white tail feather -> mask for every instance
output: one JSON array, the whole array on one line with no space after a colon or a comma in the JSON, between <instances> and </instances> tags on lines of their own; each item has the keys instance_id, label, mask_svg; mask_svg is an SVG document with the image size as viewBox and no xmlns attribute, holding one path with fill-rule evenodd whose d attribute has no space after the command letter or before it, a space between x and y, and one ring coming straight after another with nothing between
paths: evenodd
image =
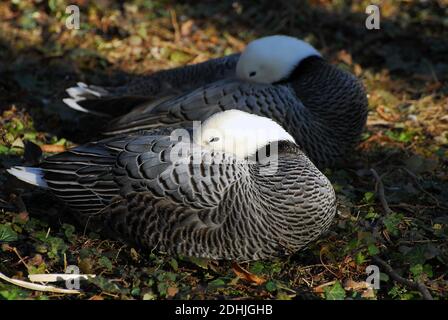
<instances>
[{"instance_id":1,"label":"white tail feather","mask_svg":"<svg viewBox=\"0 0 448 320\"><path fill-rule=\"evenodd\" d=\"M91 113L90 111L84 108L77 103L77 101L77 100L69 98L64 98L63 101L66 105L73 109L78 111L87 113ZM83 100L78 100L78 101L82 101ZM86 99L82 99L84 100Z\"/></svg>"},{"instance_id":2,"label":"white tail feather","mask_svg":"<svg viewBox=\"0 0 448 320\"><path fill-rule=\"evenodd\" d=\"M19 179L27 183L44 188L48 188L48 186L45 180L44 181L43 173L42 169L38 168L30 167L25 167L17 166L9 169L7 169L7 172Z\"/></svg>"},{"instance_id":3,"label":"white tail feather","mask_svg":"<svg viewBox=\"0 0 448 320\"><path fill-rule=\"evenodd\" d=\"M76 100L74 100L76 99L67 98L63 99L63 101L66 105L73 109L81 112L88 113L103 117L108 115L103 113L94 111L93 110L89 110L85 108L78 104ZM82 100L77 100L80 101Z\"/></svg>"},{"instance_id":4,"label":"white tail feather","mask_svg":"<svg viewBox=\"0 0 448 320\"><path fill-rule=\"evenodd\" d=\"M90 88L86 83L78 82L76 87L71 87L66 89L66 91L70 97L62 100L66 105L75 110L82 112L94 114L100 116L105 116L105 114L86 109L79 104L79 102L87 100L86 95L89 96L93 95L98 98L102 97L101 93Z\"/></svg>"}]
</instances>

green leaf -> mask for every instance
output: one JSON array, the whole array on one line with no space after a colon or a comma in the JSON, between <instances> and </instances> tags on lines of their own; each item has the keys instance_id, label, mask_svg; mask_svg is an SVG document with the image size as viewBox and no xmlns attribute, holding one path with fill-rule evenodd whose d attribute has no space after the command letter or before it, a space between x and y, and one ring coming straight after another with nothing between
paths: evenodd
<instances>
[{"instance_id":1,"label":"green leaf","mask_svg":"<svg viewBox=\"0 0 448 320\"><path fill-rule=\"evenodd\" d=\"M410 300L414 298L414 293L413 295L410 291L409 293L406 288L402 288L398 286L395 286L388 292L393 298L403 300Z\"/></svg>"},{"instance_id":2,"label":"green leaf","mask_svg":"<svg viewBox=\"0 0 448 320\"><path fill-rule=\"evenodd\" d=\"M410 269L411 273L415 276L413 277L418 277L422 274L423 270L423 266L421 264L417 264L412 266L411 267Z\"/></svg>"},{"instance_id":3,"label":"green leaf","mask_svg":"<svg viewBox=\"0 0 448 320\"><path fill-rule=\"evenodd\" d=\"M344 300L346 296L346 292L338 280L334 285L327 287L324 289L325 297L326 300Z\"/></svg>"},{"instance_id":4,"label":"green leaf","mask_svg":"<svg viewBox=\"0 0 448 320\"><path fill-rule=\"evenodd\" d=\"M386 136L387 136L391 139L398 142L404 142L404 143L412 141L412 140L415 135L415 133L410 131L403 131L399 132L389 130L385 132Z\"/></svg>"},{"instance_id":5,"label":"green leaf","mask_svg":"<svg viewBox=\"0 0 448 320\"><path fill-rule=\"evenodd\" d=\"M28 273L31 274L42 274L46 272L47 267L45 263L41 263L40 265L36 266L30 265L28 268Z\"/></svg>"},{"instance_id":6,"label":"green leaf","mask_svg":"<svg viewBox=\"0 0 448 320\"><path fill-rule=\"evenodd\" d=\"M0 145L0 154L4 154L4 155L8 154L10 150L9 149L9 148L3 145Z\"/></svg>"},{"instance_id":7,"label":"green leaf","mask_svg":"<svg viewBox=\"0 0 448 320\"><path fill-rule=\"evenodd\" d=\"M373 220L377 219L379 216L379 214L375 212L374 208L370 206L369 211L366 216L366 219Z\"/></svg>"},{"instance_id":8,"label":"green leaf","mask_svg":"<svg viewBox=\"0 0 448 320\"><path fill-rule=\"evenodd\" d=\"M280 273L283 269L283 265L281 261L275 261L271 263L268 269L271 274L276 274Z\"/></svg>"},{"instance_id":9,"label":"green leaf","mask_svg":"<svg viewBox=\"0 0 448 320\"><path fill-rule=\"evenodd\" d=\"M63 223L62 228L66 237L69 241L73 243L75 241L76 237L74 236L75 228L73 225Z\"/></svg>"},{"instance_id":10,"label":"green leaf","mask_svg":"<svg viewBox=\"0 0 448 320\"><path fill-rule=\"evenodd\" d=\"M44 246L40 245L39 247L44 251L39 251L37 252L43 253L47 252L48 257L52 259L57 259L65 253L68 248L67 244L65 243L63 239L59 238L60 237L47 236L47 232L43 231L38 231L33 234L35 238L36 238L41 241L45 244ZM47 251L44 250L45 246Z\"/></svg>"},{"instance_id":11,"label":"green leaf","mask_svg":"<svg viewBox=\"0 0 448 320\"><path fill-rule=\"evenodd\" d=\"M380 281L384 281L385 282L389 281L389 279L390 279L388 275L384 273L380 273Z\"/></svg>"},{"instance_id":12,"label":"green leaf","mask_svg":"<svg viewBox=\"0 0 448 320\"><path fill-rule=\"evenodd\" d=\"M421 264L415 264L410 267L410 271L413 275L415 280L421 278L422 275L425 274L429 277L432 277L433 275L432 266L428 264L423 265Z\"/></svg>"},{"instance_id":13,"label":"green leaf","mask_svg":"<svg viewBox=\"0 0 448 320\"><path fill-rule=\"evenodd\" d=\"M169 286L169 284L165 282L159 282L157 285L157 289L160 295L162 296L166 296L167 294L167 290Z\"/></svg>"},{"instance_id":14,"label":"green leaf","mask_svg":"<svg viewBox=\"0 0 448 320\"><path fill-rule=\"evenodd\" d=\"M137 288L133 288L130 293L131 293L131 295L135 296L139 296L141 291L140 288L136 287Z\"/></svg>"},{"instance_id":15,"label":"green leaf","mask_svg":"<svg viewBox=\"0 0 448 320\"><path fill-rule=\"evenodd\" d=\"M105 256L101 256L98 261L98 262L101 266L105 268L109 271L112 271L113 267L112 263L109 258L108 258Z\"/></svg>"},{"instance_id":16,"label":"green leaf","mask_svg":"<svg viewBox=\"0 0 448 320\"><path fill-rule=\"evenodd\" d=\"M383 223L388 231L393 235L398 236L399 234L398 224L402 221L403 217L403 215L401 214L393 213L391 214L390 214L383 219Z\"/></svg>"},{"instance_id":17,"label":"green leaf","mask_svg":"<svg viewBox=\"0 0 448 320\"><path fill-rule=\"evenodd\" d=\"M10 225L5 224L1 224L0 227L0 242L9 242L16 241L18 240L18 236L16 232L12 229Z\"/></svg>"},{"instance_id":18,"label":"green leaf","mask_svg":"<svg viewBox=\"0 0 448 320\"><path fill-rule=\"evenodd\" d=\"M370 255L375 255L379 254L380 251L376 245L372 244L371 244L369 245L368 246L368 251Z\"/></svg>"},{"instance_id":19,"label":"green leaf","mask_svg":"<svg viewBox=\"0 0 448 320\"><path fill-rule=\"evenodd\" d=\"M410 263L411 265L415 265L419 264L423 265L427 259L426 259L425 255L425 251L426 247L422 245L416 245L409 251L405 254L406 261Z\"/></svg>"},{"instance_id":20,"label":"green leaf","mask_svg":"<svg viewBox=\"0 0 448 320\"><path fill-rule=\"evenodd\" d=\"M356 238L352 239L345 245L344 252L347 253L354 249L358 248L359 244L359 243L358 239L354 239Z\"/></svg>"},{"instance_id":21,"label":"green leaf","mask_svg":"<svg viewBox=\"0 0 448 320\"><path fill-rule=\"evenodd\" d=\"M37 133L35 132L25 132L23 136L23 140L28 140L33 142L36 143L37 135Z\"/></svg>"},{"instance_id":22,"label":"green leaf","mask_svg":"<svg viewBox=\"0 0 448 320\"><path fill-rule=\"evenodd\" d=\"M251 265L250 270L251 273L259 275L259 274L263 273L264 268L265 268L263 263L259 261L256 261Z\"/></svg>"},{"instance_id":23,"label":"green leaf","mask_svg":"<svg viewBox=\"0 0 448 320\"><path fill-rule=\"evenodd\" d=\"M102 276L96 276L98 277L88 279L89 282L94 284L99 287L102 291L105 291L111 293L126 293L130 290L125 288L121 289L116 283L111 282L106 278Z\"/></svg>"},{"instance_id":24,"label":"green leaf","mask_svg":"<svg viewBox=\"0 0 448 320\"><path fill-rule=\"evenodd\" d=\"M355 260L356 264L360 265L364 263L365 262L365 258L366 258L364 254L362 252L358 252L355 257Z\"/></svg>"},{"instance_id":25,"label":"green leaf","mask_svg":"<svg viewBox=\"0 0 448 320\"><path fill-rule=\"evenodd\" d=\"M215 289L219 287L225 286L225 284L226 284L224 280L220 278L216 279L208 283L208 288L212 290Z\"/></svg>"},{"instance_id":26,"label":"green leaf","mask_svg":"<svg viewBox=\"0 0 448 320\"><path fill-rule=\"evenodd\" d=\"M433 273L432 266L428 264L425 264L423 267L423 272L429 277L433 277Z\"/></svg>"},{"instance_id":27,"label":"green leaf","mask_svg":"<svg viewBox=\"0 0 448 320\"><path fill-rule=\"evenodd\" d=\"M93 254L91 249L87 248L81 248L79 251L79 256L81 259L85 259L91 257Z\"/></svg>"},{"instance_id":28,"label":"green leaf","mask_svg":"<svg viewBox=\"0 0 448 320\"><path fill-rule=\"evenodd\" d=\"M5 290L0 290L0 297L7 300L22 300L28 297L29 295L29 291L22 290L19 288L11 286L3 286L7 289Z\"/></svg>"},{"instance_id":29,"label":"green leaf","mask_svg":"<svg viewBox=\"0 0 448 320\"><path fill-rule=\"evenodd\" d=\"M54 144L57 145L65 145L67 142L68 141L64 138L63 138L59 140Z\"/></svg>"},{"instance_id":30,"label":"green leaf","mask_svg":"<svg viewBox=\"0 0 448 320\"><path fill-rule=\"evenodd\" d=\"M177 276L177 274L170 272L166 272L165 275L165 279L166 279L173 282L176 280Z\"/></svg>"},{"instance_id":31,"label":"green leaf","mask_svg":"<svg viewBox=\"0 0 448 320\"><path fill-rule=\"evenodd\" d=\"M173 269L174 271L178 271L178 263L176 259L172 258L170 261L170 265Z\"/></svg>"},{"instance_id":32,"label":"green leaf","mask_svg":"<svg viewBox=\"0 0 448 320\"><path fill-rule=\"evenodd\" d=\"M173 51L170 56L170 60L175 63L180 64L184 64L191 60L191 56L181 51Z\"/></svg>"},{"instance_id":33,"label":"green leaf","mask_svg":"<svg viewBox=\"0 0 448 320\"><path fill-rule=\"evenodd\" d=\"M277 286L275 282L271 281L267 281L269 282L266 282L265 287L267 291L272 292L277 290Z\"/></svg>"},{"instance_id":34,"label":"green leaf","mask_svg":"<svg viewBox=\"0 0 448 320\"><path fill-rule=\"evenodd\" d=\"M190 257L186 258L191 262L200 267L204 269L208 269L209 260L204 258Z\"/></svg>"},{"instance_id":35,"label":"green leaf","mask_svg":"<svg viewBox=\"0 0 448 320\"><path fill-rule=\"evenodd\" d=\"M292 300L292 298L287 294L285 292L279 291L277 294L276 299L279 300L284 300L289 301L287 300Z\"/></svg>"},{"instance_id":36,"label":"green leaf","mask_svg":"<svg viewBox=\"0 0 448 320\"><path fill-rule=\"evenodd\" d=\"M152 293L145 293L143 296L143 300L156 300L157 298L157 296Z\"/></svg>"},{"instance_id":37,"label":"green leaf","mask_svg":"<svg viewBox=\"0 0 448 320\"><path fill-rule=\"evenodd\" d=\"M363 197L364 202L370 204L374 202L375 197L375 193L373 192L366 192L364 195L364 199Z\"/></svg>"},{"instance_id":38,"label":"green leaf","mask_svg":"<svg viewBox=\"0 0 448 320\"><path fill-rule=\"evenodd\" d=\"M53 259L57 259L60 255L64 254L68 247L65 243L61 238L54 237L50 237L48 238L48 242L50 245L50 251L48 252L48 256Z\"/></svg>"}]
</instances>

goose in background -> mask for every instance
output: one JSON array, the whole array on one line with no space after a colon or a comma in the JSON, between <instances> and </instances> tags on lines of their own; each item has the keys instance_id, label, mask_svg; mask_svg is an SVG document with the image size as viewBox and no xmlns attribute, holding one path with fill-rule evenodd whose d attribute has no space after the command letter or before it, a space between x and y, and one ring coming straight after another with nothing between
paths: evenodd
<instances>
[{"instance_id":1,"label":"goose in background","mask_svg":"<svg viewBox=\"0 0 448 320\"><path fill-rule=\"evenodd\" d=\"M235 77L235 68L240 54L233 54L224 57L212 59L201 63L159 71L136 79L125 85L116 87L105 87L93 85L88 85L82 82L78 82L76 86L67 88L66 91L70 97L62 100L66 105L75 110L101 116L111 117L123 115L130 111L135 107L143 104L147 106L154 105L168 99L196 89L202 86L223 79Z\"/></svg>"},{"instance_id":2,"label":"goose in background","mask_svg":"<svg viewBox=\"0 0 448 320\"><path fill-rule=\"evenodd\" d=\"M108 235L148 248L179 255L240 261L256 260L291 254L317 239L330 225L336 211L335 193L330 182L302 152L292 136L271 119L236 110L215 113L203 123L200 132L193 132L193 142L174 139L167 128L144 131L109 138L77 147L69 151L49 157L38 167L13 167L7 171L23 181L49 190L81 216L93 223L99 223Z\"/></svg>"},{"instance_id":3,"label":"goose in background","mask_svg":"<svg viewBox=\"0 0 448 320\"><path fill-rule=\"evenodd\" d=\"M194 120L203 121L217 112L232 109L236 109L270 118L278 123L293 136L297 144L317 166L321 167L334 165L345 158L357 144L366 122L367 114L367 99L362 83L353 75L330 64L324 60L316 49L304 41L288 36L276 35L253 40L242 53L186 67L158 72L130 85L114 88L104 88L82 84L67 90L71 98L64 99L65 103L75 109L100 114L108 113L114 116L128 110L130 105L135 106L129 113L120 115L110 122L104 133L109 135L113 135L168 126L188 126ZM113 101L118 101L124 108L117 108Z\"/></svg>"}]
</instances>

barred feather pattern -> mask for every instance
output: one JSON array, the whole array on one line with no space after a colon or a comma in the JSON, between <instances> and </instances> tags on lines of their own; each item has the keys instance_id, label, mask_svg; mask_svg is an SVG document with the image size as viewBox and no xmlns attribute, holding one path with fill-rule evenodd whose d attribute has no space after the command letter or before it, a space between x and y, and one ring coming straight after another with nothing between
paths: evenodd
<instances>
[{"instance_id":1,"label":"barred feather pattern","mask_svg":"<svg viewBox=\"0 0 448 320\"><path fill-rule=\"evenodd\" d=\"M317 166L321 167L334 165L346 156L357 144L367 119L367 97L361 82L353 75L327 63L322 58L312 57L302 61L288 81L274 84L266 84L252 83L235 79L226 79L209 84L190 92L162 102L157 105L143 106L110 122L106 134L112 135L168 126L189 126L193 120L203 121L213 114L224 110L237 109L271 118L280 124L294 137L298 144Z\"/></svg>"},{"instance_id":2,"label":"barred feather pattern","mask_svg":"<svg viewBox=\"0 0 448 320\"><path fill-rule=\"evenodd\" d=\"M146 248L177 254L215 259L230 259L238 261L245 261L269 258L293 253L314 240L329 227L336 211L335 194L329 181L300 150L297 146L289 142L280 142L277 170L266 173L267 164L239 160L230 154L200 150L199 154L192 151L175 161L171 160L170 152L184 142L172 142L168 136L145 132L115 137L76 148L70 151L47 158L41 165L49 188L60 198L83 216L103 224L104 230L115 237L135 243ZM192 161L196 155L203 161Z\"/></svg>"},{"instance_id":3,"label":"barred feather pattern","mask_svg":"<svg viewBox=\"0 0 448 320\"><path fill-rule=\"evenodd\" d=\"M129 96L152 97L174 93L179 93L185 91L192 90L212 82L226 78L230 78L235 76L235 70L240 54L233 54L227 56L208 60L204 62L166 70L162 70L150 75L144 76L135 80L129 84L121 87L111 88L110 92L118 96Z\"/></svg>"},{"instance_id":4,"label":"barred feather pattern","mask_svg":"<svg viewBox=\"0 0 448 320\"><path fill-rule=\"evenodd\" d=\"M169 99L198 88L199 87L218 80L235 77L235 68L240 54L235 54L210 60L201 63L165 70L137 78L126 85L115 87L104 87L79 83L75 86L67 89L69 97L63 100L69 107L84 112L95 114L99 116L116 117L127 113L134 109L134 112L142 106L147 109Z\"/></svg>"}]
</instances>

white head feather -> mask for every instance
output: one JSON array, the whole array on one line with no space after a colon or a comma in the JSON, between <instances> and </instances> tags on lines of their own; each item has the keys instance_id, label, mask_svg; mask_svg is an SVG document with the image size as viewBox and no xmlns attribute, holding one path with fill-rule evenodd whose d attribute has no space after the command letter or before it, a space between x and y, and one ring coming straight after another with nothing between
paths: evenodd
<instances>
[{"instance_id":1,"label":"white head feather","mask_svg":"<svg viewBox=\"0 0 448 320\"><path fill-rule=\"evenodd\" d=\"M295 142L292 136L288 133L276 122L268 118L259 116L238 110L227 110L213 115L202 123L200 134L194 135L195 143L200 145L210 150L214 150L229 153L233 153L238 159L245 159L250 156L255 154L256 151L270 143L283 140Z\"/></svg>"},{"instance_id":2,"label":"white head feather","mask_svg":"<svg viewBox=\"0 0 448 320\"><path fill-rule=\"evenodd\" d=\"M249 43L239 58L236 69L236 73L239 78L249 81L261 83L273 83L281 80L287 78L303 59L313 56L321 56L319 52L312 46L306 42L293 37L281 35L277 35L260 38Z\"/></svg>"}]
</instances>

